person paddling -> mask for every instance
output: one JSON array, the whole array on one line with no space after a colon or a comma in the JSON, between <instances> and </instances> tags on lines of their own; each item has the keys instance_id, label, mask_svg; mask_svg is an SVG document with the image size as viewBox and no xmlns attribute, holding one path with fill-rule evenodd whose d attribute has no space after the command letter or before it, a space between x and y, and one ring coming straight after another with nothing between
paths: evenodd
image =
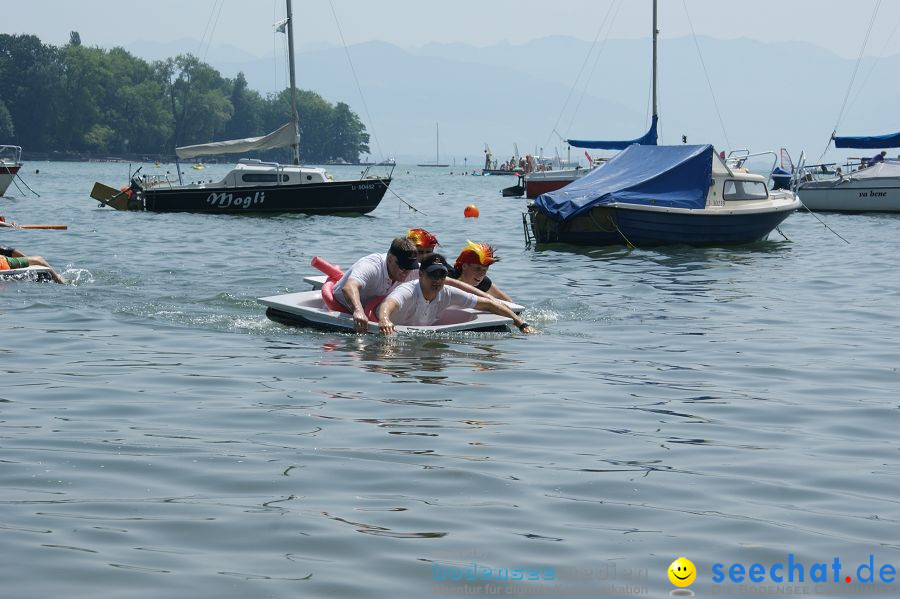
<instances>
[{"instance_id":1,"label":"person paddling","mask_svg":"<svg viewBox=\"0 0 900 599\"><path fill-rule=\"evenodd\" d=\"M48 268L52 278L56 283L65 284L66 282L49 264L42 256L29 256L19 250L5 246L0 246L0 271L23 268L30 266L40 266Z\"/></svg>"},{"instance_id":2,"label":"person paddling","mask_svg":"<svg viewBox=\"0 0 900 599\"><path fill-rule=\"evenodd\" d=\"M494 248L485 243L477 243L468 240L466 245L457 258L449 276L465 283L485 293L491 297L507 301L512 301L508 295L504 292L487 276L488 268L500 259L495 254Z\"/></svg>"}]
</instances>

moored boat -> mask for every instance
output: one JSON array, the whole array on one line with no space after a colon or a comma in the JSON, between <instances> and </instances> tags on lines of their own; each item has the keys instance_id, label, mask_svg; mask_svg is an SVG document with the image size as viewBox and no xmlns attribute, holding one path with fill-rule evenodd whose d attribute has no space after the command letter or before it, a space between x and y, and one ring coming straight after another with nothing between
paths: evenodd
<instances>
[{"instance_id":1,"label":"moored boat","mask_svg":"<svg viewBox=\"0 0 900 599\"><path fill-rule=\"evenodd\" d=\"M805 208L815 211L856 212L900 212L900 160L886 160L881 157L887 152L883 150L871 159L863 159L855 164L849 162L840 168L829 165L817 165L804 168L798 177L797 192ZM888 135L874 136L832 136L836 148L873 149L900 147L900 132Z\"/></svg>"},{"instance_id":2,"label":"moored boat","mask_svg":"<svg viewBox=\"0 0 900 599\"><path fill-rule=\"evenodd\" d=\"M858 212L900 212L900 161L890 161L878 162L875 165L845 172L830 171L826 173L817 172L813 169L808 169L804 178L798 185L797 192L804 206L813 211Z\"/></svg>"},{"instance_id":3,"label":"moored boat","mask_svg":"<svg viewBox=\"0 0 900 599\"><path fill-rule=\"evenodd\" d=\"M483 168L481 172L482 176L488 176L492 175L497 176L515 176L521 174L522 171L518 169L515 170L505 169Z\"/></svg>"},{"instance_id":4,"label":"moored boat","mask_svg":"<svg viewBox=\"0 0 900 599\"><path fill-rule=\"evenodd\" d=\"M606 245L621 244L635 246L678 244L713 246L745 244L763 239L801 205L796 195L788 190L768 190L767 177L729 168L714 151L712 146L643 146L635 144L577 182L563 189L540 196L529 208L528 214L534 238L538 243L561 242L579 245Z\"/></svg>"},{"instance_id":5,"label":"moored boat","mask_svg":"<svg viewBox=\"0 0 900 599\"><path fill-rule=\"evenodd\" d=\"M224 178L216 182L182 185L164 181L151 183L135 174L129 186L121 191L96 182L91 197L110 207L120 210L143 210L155 212L260 213L294 213L317 214L353 213L366 214L375 209L383 198L391 179L378 177L365 177L354 180L334 180L321 168L263 162L253 159L242 159Z\"/></svg>"},{"instance_id":6,"label":"moored boat","mask_svg":"<svg viewBox=\"0 0 900 599\"><path fill-rule=\"evenodd\" d=\"M575 168L552 171L543 171L530 173L524 177L524 188L526 198L531 199L536 198L542 194L558 190L566 186L587 174L590 170L579 166Z\"/></svg>"},{"instance_id":7,"label":"moored boat","mask_svg":"<svg viewBox=\"0 0 900 599\"><path fill-rule=\"evenodd\" d=\"M3 196L18 173L22 165L21 160L22 147L10 145L0 145L0 196Z\"/></svg>"},{"instance_id":8,"label":"moored boat","mask_svg":"<svg viewBox=\"0 0 900 599\"><path fill-rule=\"evenodd\" d=\"M367 176L368 170L355 180L335 180L322 168L301 166L299 156L299 123L297 111L293 42L293 18L290 0L286 0L288 47L290 70L291 122L265 136L182 147L176 148L176 155L182 160L225 154L254 152L278 148L291 147L293 165L289 165L244 158L221 181L195 184L169 183L149 185L134 172L128 186L118 190L97 182L90 195L102 204L120 210L141 210L157 212L254 213L368 213L375 209L382 199L391 181L391 177Z\"/></svg>"},{"instance_id":9,"label":"moored boat","mask_svg":"<svg viewBox=\"0 0 900 599\"><path fill-rule=\"evenodd\" d=\"M439 152L439 126L436 122L436 156L434 162L428 162L418 163L417 166L422 167L448 167L449 165L445 163L440 163Z\"/></svg>"}]
</instances>

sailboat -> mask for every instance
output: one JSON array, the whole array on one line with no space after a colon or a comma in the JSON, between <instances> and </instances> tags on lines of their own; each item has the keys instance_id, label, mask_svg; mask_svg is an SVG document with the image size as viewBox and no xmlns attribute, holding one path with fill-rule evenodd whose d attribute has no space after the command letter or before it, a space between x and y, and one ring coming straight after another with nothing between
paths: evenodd
<instances>
[{"instance_id":1,"label":"sailboat","mask_svg":"<svg viewBox=\"0 0 900 599\"><path fill-rule=\"evenodd\" d=\"M566 169L532 172L520 178L520 183L516 186L503 190L504 197L525 195L529 199L534 199L542 194L558 190L572 183L589 173L594 168L603 164L605 159L594 160L585 152L589 162L588 168L584 168L579 165ZM654 57L652 79L652 95L653 99L651 127L642 137L625 141L610 141L566 139L566 143L572 147L592 149L622 150L633 144L648 145L656 145L658 140L657 131L658 115L656 86L657 82L655 53L657 41L656 22L656 4L654 0L654 11L653 22L654 26L653 43Z\"/></svg>"},{"instance_id":2,"label":"sailboat","mask_svg":"<svg viewBox=\"0 0 900 599\"><path fill-rule=\"evenodd\" d=\"M130 184L121 191L96 182L90 196L103 204L119 210L141 210L157 212L252 213L303 213L310 214L329 213L369 213L378 206L389 186L392 177L366 176L368 170L357 180L335 180L322 168L301 166L299 156L299 119L296 106L296 95L292 11L291 0L286 0L286 30L288 37L291 101L291 121L272 133L259 137L210 143L175 148L179 160L231 153L241 153L291 147L293 164L287 165L244 158L220 181L183 185L179 166L179 184L137 176L140 169L132 174Z\"/></svg>"},{"instance_id":3,"label":"sailboat","mask_svg":"<svg viewBox=\"0 0 900 599\"><path fill-rule=\"evenodd\" d=\"M797 187L797 193L808 210L857 213L862 212L900 212L900 160L882 159L880 153L875 155L880 159L859 164L854 171L854 165L847 164L843 173L839 169L833 170L816 165L803 169ZM900 132L886 135L870 136L831 136L836 148L871 149L895 148L900 147Z\"/></svg>"},{"instance_id":4,"label":"sailboat","mask_svg":"<svg viewBox=\"0 0 900 599\"><path fill-rule=\"evenodd\" d=\"M436 157L434 162L432 163L429 162L417 164L417 166L424 167L447 167L450 165L440 163L439 156L439 126L436 122Z\"/></svg>"},{"instance_id":5,"label":"sailboat","mask_svg":"<svg viewBox=\"0 0 900 599\"><path fill-rule=\"evenodd\" d=\"M728 166L710 145L657 146L657 0L653 0L653 116L650 130L641 138L624 142L567 140L570 144L581 147L623 150L603 165L563 188L540 195L529 207L528 216L534 238L538 243L555 241L580 245L614 245L641 246L675 244L720 246L749 243L763 239L801 205L796 195L788 190L769 190L767 178Z\"/></svg>"}]
</instances>

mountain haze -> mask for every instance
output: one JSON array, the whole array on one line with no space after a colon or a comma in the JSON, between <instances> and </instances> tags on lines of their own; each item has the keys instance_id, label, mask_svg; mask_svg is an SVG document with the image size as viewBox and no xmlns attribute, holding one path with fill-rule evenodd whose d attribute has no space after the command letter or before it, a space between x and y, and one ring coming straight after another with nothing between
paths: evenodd
<instances>
[{"instance_id":1,"label":"mountain haze","mask_svg":"<svg viewBox=\"0 0 900 599\"><path fill-rule=\"evenodd\" d=\"M516 143L522 154L542 147L546 155L566 151L553 131L575 138L630 139L644 134L649 122L651 50L649 40L608 40L597 59L598 46L586 62L591 43L569 37L555 35L519 45L503 43L481 48L464 44L431 44L418 48L403 48L381 41L348 47L365 100L363 105L343 47L301 48L297 54L297 86L317 92L330 101L346 101L367 125L375 158L394 156L401 164L435 159L435 122L440 124L441 160L462 166L465 156L470 167L481 167L483 144L488 142L498 160L510 156ZM690 143L713 143L720 149L748 148L754 151L787 147L795 157L804 149L817 160L835 125L855 63L808 43L766 43L745 39L722 40L706 37L659 40L659 101L661 143L680 143L684 134ZM842 134L879 134L900 130L900 119L895 115L900 93L895 73L900 72L900 55L862 61L838 131ZM286 86L284 61L269 57L255 57L233 47L211 47L205 60L229 78L243 70L250 86L265 93ZM155 58L197 51L196 42L187 41L165 45L137 42L127 49L140 57ZM573 157L582 156L582 150L572 149ZM833 151L825 158L844 156Z\"/></svg>"}]
</instances>

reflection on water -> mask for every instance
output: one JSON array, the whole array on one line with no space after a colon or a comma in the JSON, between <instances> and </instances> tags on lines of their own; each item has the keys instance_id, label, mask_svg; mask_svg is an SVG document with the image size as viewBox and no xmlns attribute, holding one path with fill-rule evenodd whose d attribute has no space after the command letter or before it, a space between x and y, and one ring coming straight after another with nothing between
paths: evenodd
<instances>
[{"instance_id":1,"label":"reflection on water","mask_svg":"<svg viewBox=\"0 0 900 599\"><path fill-rule=\"evenodd\" d=\"M499 346L512 340L508 335L484 333L456 333L436 335L396 335L388 336L349 334L329 334L321 344L322 366L343 365L350 361L358 363L365 371L387 375L401 382L419 382L429 384L459 384L443 373L449 368L465 368L475 371L505 370L516 366L521 360L510 360ZM495 339L497 343L490 343L487 339Z\"/></svg>"}]
</instances>

